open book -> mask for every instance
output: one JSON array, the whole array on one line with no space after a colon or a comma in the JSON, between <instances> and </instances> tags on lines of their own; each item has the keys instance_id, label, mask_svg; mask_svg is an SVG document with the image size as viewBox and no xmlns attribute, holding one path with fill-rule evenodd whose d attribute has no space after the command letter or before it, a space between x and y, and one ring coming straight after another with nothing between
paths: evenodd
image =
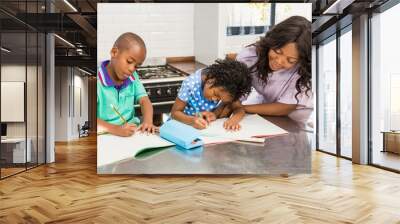
<instances>
[{"instance_id":1,"label":"open book","mask_svg":"<svg viewBox=\"0 0 400 224\"><path fill-rule=\"evenodd\" d=\"M151 153L150 151L161 149L166 147L173 146L174 144L154 134L147 134L140 132L138 132L133 135L129 137L121 137L109 134L102 135L98 135L97 140L97 166L101 166L125 159L134 157L138 157L142 153Z\"/></svg>"},{"instance_id":2,"label":"open book","mask_svg":"<svg viewBox=\"0 0 400 224\"><path fill-rule=\"evenodd\" d=\"M228 131L223 128L223 124L228 118L217 119L216 121L210 123L209 127L200 131L203 138L204 143L207 144L215 143L219 141L223 142L231 140L236 141L264 142L264 138L262 137L267 137L280 135L287 134L287 131L275 125L267 120L256 114L250 115L251 114L246 114L240 123L241 127L240 131Z\"/></svg>"},{"instance_id":3,"label":"open book","mask_svg":"<svg viewBox=\"0 0 400 224\"><path fill-rule=\"evenodd\" d=\"M100 166L108 164L132 157L138 158L143 153L147 154L159 151L164 148L174 146L174 143L168 141L162 138L158 135L149 135L139 132L129 137L121 137L108 134L102 135L98 135L97 142L97 147L98 151L97 158L97 165ZM287 134L288 132L281 128L273 124L260 116L255 114L256 115L246 115L240 123L241 127L240 131L228 131L223 128L223 124L226 118L211 122L208 128L200 131L201 137L205 145L236 141L246 141L264 143L264 137Z\"/></svg>"}]
</instances>

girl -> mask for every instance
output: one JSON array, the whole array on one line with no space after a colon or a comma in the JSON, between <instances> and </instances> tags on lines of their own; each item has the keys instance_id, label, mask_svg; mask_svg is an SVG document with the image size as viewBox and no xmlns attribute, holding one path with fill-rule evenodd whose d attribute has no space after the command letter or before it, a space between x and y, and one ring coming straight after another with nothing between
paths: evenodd
<instances>
[{"instance_id":1,"label":"girl","mask_svg":"<svg viewBox=\"0 0 400 224\"><path fill-rule=\"evenodd\" d=\"M224 128L230 130L236 130L240 129L239 121L243 118L245 112L239 100L239 98L249 93L251 89L251 80L249 74L249 70L245 64L231 59L218 60L213 64L203 69L198 70L183 81L182 85L171 111L172 118L193 126L198 129L203 129L207 127L208 123L220 117L223 109L227 104L232 108L232 115L224 124Z\"/></svg>"}]
</instances>

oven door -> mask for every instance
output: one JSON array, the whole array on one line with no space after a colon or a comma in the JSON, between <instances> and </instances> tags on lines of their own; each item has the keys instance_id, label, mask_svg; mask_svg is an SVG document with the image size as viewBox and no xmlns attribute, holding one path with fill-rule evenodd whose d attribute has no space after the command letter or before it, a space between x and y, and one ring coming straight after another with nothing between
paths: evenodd
<instances>
[{"instance_id":1,"label":"oven door","mask_svg":"<svg viewBox=\"0 0 400 224\"><path fill-rule=\"evenodd\" d=\"M144 86L150 99L152 103L154 114L170 113L172 106L174 103L180 88L182 81L177 81L179 82L153 83L144 84ZM141 115L140 105L135 105L136 115L139 116Z\"/></svg>"}]
</instances>

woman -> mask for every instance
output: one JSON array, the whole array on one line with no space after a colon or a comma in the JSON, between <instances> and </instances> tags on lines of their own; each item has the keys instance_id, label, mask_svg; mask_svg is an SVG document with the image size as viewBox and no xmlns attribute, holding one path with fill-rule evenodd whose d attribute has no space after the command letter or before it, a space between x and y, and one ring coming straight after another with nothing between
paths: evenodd
<instances>
[{"instance_id":1,"label":"woman","mask_svg":"<svg viewBox=\"0 0 400 224\"><path fill-rule=\"evenodd\" d=\"M293 16L283 21L275 26L263 37L257 42L247 47L238 54L236 59L246 64L251 69L252 86L255 91L243 102L246 113L256 113L261 115L280 116L288 116L294 120L306 123L313 109L313 94L311 90L311 23L303 17L299 16Z\"/></svg>"}]
</instances>

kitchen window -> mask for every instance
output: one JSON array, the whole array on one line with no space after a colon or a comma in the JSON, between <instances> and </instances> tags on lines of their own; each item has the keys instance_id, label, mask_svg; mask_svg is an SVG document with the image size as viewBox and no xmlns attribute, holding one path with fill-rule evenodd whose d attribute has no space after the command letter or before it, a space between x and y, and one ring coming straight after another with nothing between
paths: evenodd
<instances>
[{"instance_id":1,"label":"kitchen window","mask_svg":"<svg viewBox=\"0 0 400 224\"><path fill-rule=\"evenodd\" d=\"M273 24L273 12L274 4L266 3L235 3L227 5L227 11L228 15L227 22L226 36L244 35L248 35L261 34L266 32L271 24Z\"/></svg>"}]
</instances>

